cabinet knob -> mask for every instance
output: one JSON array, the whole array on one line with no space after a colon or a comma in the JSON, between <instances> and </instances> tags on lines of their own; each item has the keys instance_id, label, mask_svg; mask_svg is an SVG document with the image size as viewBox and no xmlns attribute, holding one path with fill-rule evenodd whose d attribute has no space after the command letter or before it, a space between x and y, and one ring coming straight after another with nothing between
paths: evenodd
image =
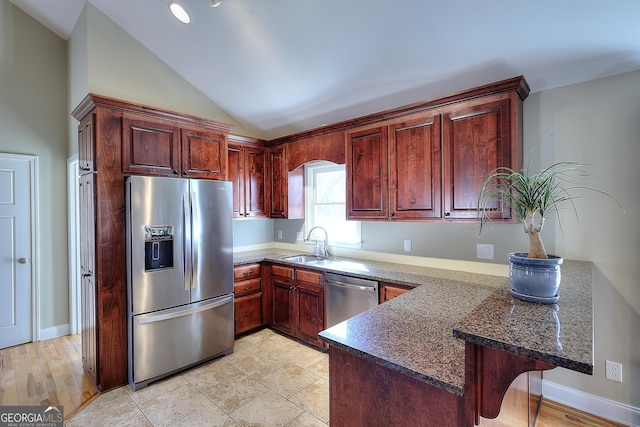
<instances>
[{"instance_id":1,"label":"cabinet knob","mask_svg":"<svg viewBox=\"0 0 640 427\"><path fill-rule=\"evenodd\" d=\"M176 168L175 170L174 168L173 173L177 175L178 173L179 175L179 172Z\"/></svg>"},{"instance_id":2,"label":"cabinet knob","mask_svg":"<svg viewBox=\"0 0 640 427\"><path fill-rule=\"evenodd\" d=\"M451 215L451 213L449 212L445 212L445 217L447 217Z\"/></svg>"},{"instance_id":3,"label":"cabinet knob","mask_svg":"<svg viewBox=\"0 0 640 427\"><path fill-rule=\"evenodd\" d=\"M253 288L250 286L246 286L242 289L246 290L250 290Z\"/></svg>"},{"instance_id":4,"label":"cabinet knob","mask_svg":"<svg viewBox=\"0 0 640 427\"><path fill-rule=\"evenodd\" d=\"M187 171L183 171L183 176L187 176L188 174L188 172Z\"/></svg>"},{"instance_id":5,"label":"cabinet knob","mask_svg":"<svg viewBox=\"0 0 640 427\"><path fill-rule=\"evenodd\" d=\"M252 315L254 313L252 312L247 312L246 311L245 316L247 316L247 317Z\"/></svg>"},{"instance_id":6,"label":"cabinet knob","mask_svg":"<svg viewBox=\"0 0 640 427\"><path fill-rule=\"evenodd\" d=\"M396 212L391 212L391 215L389 216L394 217L395 213Z\"/></svg>"},{"instance_id":7,"label":"cabinet knob","mask_svg":"<svg viewBox=\"0 0 640 427\"><path fill-rule=\"evenodd\" d=\"M22 257L23 258L19 258L17 262L21 264L25 264L29 261L26 258Z\"/></svg>"}]
</instances>

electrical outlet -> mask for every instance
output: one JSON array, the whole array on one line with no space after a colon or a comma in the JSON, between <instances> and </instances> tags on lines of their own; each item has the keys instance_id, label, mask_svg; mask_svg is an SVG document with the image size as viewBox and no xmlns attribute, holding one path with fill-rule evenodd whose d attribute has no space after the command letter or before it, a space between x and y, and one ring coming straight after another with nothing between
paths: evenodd
<instances>
[{"instance_id":1,"label":"electrical outlet","mask_svg":"<svg viewBox=\"0 0 640 427\"><path fill-rule=\"evenodd\" d=\"M605 366L606 368L606 378L615 381L622 382L622 363L606 360Z\"/></svg>"},{"instance_id":2,"label":"electrical outlet","mask_svg":"<svg viewBox=\"0 0 640 427\"><path fill-rule=\"evenodd\" d=\"M278 240L282 240L283 238L283 234L282 230L278 230L277 233L277 238Z\"/></svg>"},{"instance_id":3,"label":"electrical outlet","mask_svg":"<svg viewBox=\"0 0 640 427\"><path fill-rule=\"evenodd\" d=\"M299 241L303 241L304 239L303 233L301 232L297 232L296 236L296 240Z\"/></svg>"},{"instance_id":4,"label":"electrical outlet","mask_svg":"<svg viewBox=\"0 0 640 427\"><path fill-rule=\"evenodd\" d=\"M411 252L412 248L412 241L410 240L404 240L404 251L407 252Z\"/></svg>"},{"instance_id":5,"label":"electrical outlet","mask_svg":"<svg viewBox=\"0 0 640 427\"><path fill-rule=\"evenodd\" d=\"M477 244L477 258L480 259L494 259L494 245L492 244Z\"/></svg>"}]
</instances>

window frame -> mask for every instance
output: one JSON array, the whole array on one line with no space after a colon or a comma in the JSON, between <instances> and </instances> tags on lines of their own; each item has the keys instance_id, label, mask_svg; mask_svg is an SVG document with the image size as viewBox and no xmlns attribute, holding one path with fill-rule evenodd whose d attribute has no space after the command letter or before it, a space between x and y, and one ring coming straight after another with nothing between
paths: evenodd
<instances>
[{"instance_id":1,"label":"window frame","mask_svg":"<svg viewBox=\"0 0 640 427\"><path fill-rule=\"evenodd\" d=\"M344 203L316 203L317 185L317 179L316 178L319 173L328 172L341 171L346 174L345 165L333 163L328 161L315 161L304 164L305 182L305 224L304 228L305 232L304 237L308 236L310 230L315 226L314 213L316 205L344 205L345 209L345 215L344 220L346 223L346 193ZM361 221L357 221L349 220L348 222L354 225L357 236L357 240L353 241L341 241L334 236L329 235L329 242L330 246L357 249L362 249Z\"/></svg>"}]
</instances>

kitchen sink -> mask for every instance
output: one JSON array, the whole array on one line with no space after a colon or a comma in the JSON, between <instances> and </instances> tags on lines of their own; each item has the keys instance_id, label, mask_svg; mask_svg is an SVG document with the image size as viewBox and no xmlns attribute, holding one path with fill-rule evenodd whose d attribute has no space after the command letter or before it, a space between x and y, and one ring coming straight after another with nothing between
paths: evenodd
<instances>
[{"instance_id":1,"label":"kitchen sink","mask_svg":"<svg viewBox=\"0 0 640 427\"><path fill-rule=\"evenodd\" d=\"M303 264L309 263L315 261L322 261L322 259L316 256L312 255L297 255L295 256L290 256L282 258L285 261L300 263L305 263Z\"/></svg>"},{"instance_id":2,"label":"kitchen sink","mask_svg":"<svg viewBox=\"0 0 640 427\"><path fill-rule=\"evenodd\" d=\"M313 255L299 254L301 255L283 257L282 260L292 262L299 263L311 266L316 266L321 267L323 266L331 268L340 268L363 271L368 271L367 267L360 263L348 261L347 260L332 258L323 258Z\"/></svg>"}]
</instances>

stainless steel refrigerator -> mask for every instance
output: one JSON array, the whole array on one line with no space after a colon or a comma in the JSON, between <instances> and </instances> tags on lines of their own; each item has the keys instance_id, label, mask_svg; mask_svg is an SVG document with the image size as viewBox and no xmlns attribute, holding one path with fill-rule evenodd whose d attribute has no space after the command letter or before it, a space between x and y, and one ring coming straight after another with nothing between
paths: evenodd
<instances>
[{"instance_id":1,"label":"stainless steel refrigerator","mask_svg":"<svg viewBox=\"0 0 640 427\"><path fill-rule=\"evenodd\" d=\"M133 176L126 180L126 213L128 304L128 373L130 386L134 390L146 387L149 383L204 361L233 352L234 328L232 214L232 188L230 182L173 178Z\"/></svg>"}]
</instances>

